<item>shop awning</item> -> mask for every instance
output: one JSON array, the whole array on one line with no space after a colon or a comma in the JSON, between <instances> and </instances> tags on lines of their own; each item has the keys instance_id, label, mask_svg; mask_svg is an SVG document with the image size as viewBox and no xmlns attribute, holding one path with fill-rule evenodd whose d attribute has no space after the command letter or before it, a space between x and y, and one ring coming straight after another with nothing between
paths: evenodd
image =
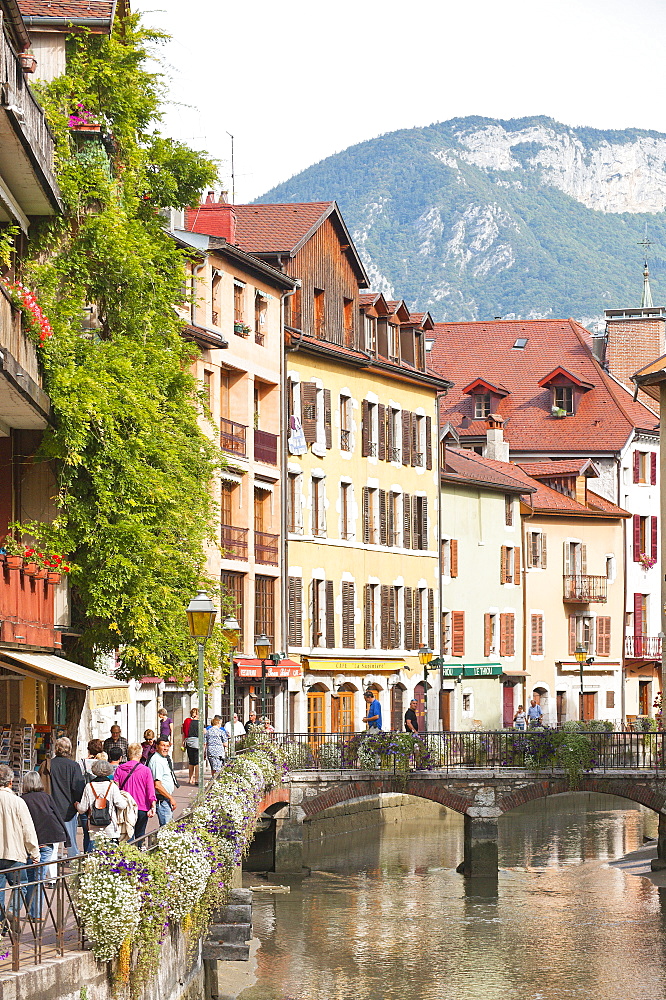
<instances>
[{"instance_id":1,"label":"shop awning","mask_svg":"<svg viewBox=\"0 0 666 1000\"><path fill-rule=\"evenodd\" d=\"M51 683L57 683L69 687L90 691L90 707L129 703L129 687L128 683L85 667L55 655L25 652L21 650L3 649L0 652L0 662L18 673Z\"/></svg>"},{"instance_id":2,"label":"shop awning","mask_svg":"<svg viewBox=\"0 0 666 1000\"><path fill-rule=\"evenodd\" d=\"M367 673L390 672L409 669L403 660L378 660L358 659L340 660L317 658L308 658L304 663L304 669L311 671L324 671L328 673L341 673L360 672Z\"/></svg>"},{"instance_id":3,"label":"shop awning","mask_svg":"<svg viewBox=\"0 0 666 1000\"><path fill-rule=\"evenodd\" d=\"M520 669L508 668L502 668L502 674L507 676L514 677L522 677L527 678L528 676L527 672Z\"/></svg>"},{"instance_id":4,"label":"shop awning","mask_svg":"<svg viewBox=\"0 0 666 1000\"><path fill-rule=\"evenodd\" d=\"M301 676L302 670L301 665L294 661L289 659L283 659L276 665L270 660L266 662L266 677L271 678L284 678ZM235 659L238 678L260 678L262 675L262 665L259 659L247 658L249 659Z\"/></svg>"}]
</instances>

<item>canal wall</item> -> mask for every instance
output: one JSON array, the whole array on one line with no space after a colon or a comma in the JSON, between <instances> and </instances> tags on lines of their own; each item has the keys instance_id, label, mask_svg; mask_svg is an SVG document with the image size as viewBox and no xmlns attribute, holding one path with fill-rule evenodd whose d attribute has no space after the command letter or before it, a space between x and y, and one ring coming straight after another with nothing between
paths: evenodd
<instances>
[{"instance_id":1,"label":"canal wall","mask_svg":"<svg viewBox=\"0 0 666 1000\"><path fill-rule=\"evenodd\" d=\"M303 824L303 847L306 854L309 848L321 846L322 842L347 834L422 818L437 819L446 814L446 808L436 803L418 799L401 793L383 793L334 805Z\"/></svg>"}]
</instances>

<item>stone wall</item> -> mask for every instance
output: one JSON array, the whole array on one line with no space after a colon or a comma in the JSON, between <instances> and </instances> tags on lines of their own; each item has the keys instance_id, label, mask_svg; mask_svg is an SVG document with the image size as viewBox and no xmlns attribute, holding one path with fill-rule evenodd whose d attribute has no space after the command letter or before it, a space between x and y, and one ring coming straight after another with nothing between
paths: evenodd
<instances>
[{"instance_id":1,"label":"stone wall","mask_svg":"<svg viewBox=\"0 0 666 1000\"><path fill-rule=\"evenodd\" d=\"M318 846L324 840L350 833L420 818L439 818L445 811L442 805L399 793L381 793L381 794L334 805L304 824L303 846L305 853L310 846Z\"/></svg>"}]
</instances>

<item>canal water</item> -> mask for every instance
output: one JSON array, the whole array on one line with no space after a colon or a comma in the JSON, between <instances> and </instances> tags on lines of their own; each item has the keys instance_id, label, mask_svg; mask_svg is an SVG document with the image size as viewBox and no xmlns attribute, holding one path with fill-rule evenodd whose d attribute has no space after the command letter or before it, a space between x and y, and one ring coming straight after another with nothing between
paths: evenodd
<instances>
[{"instance_id":1,"label":"canal water","mask_svg":"<svg viewBox=\"0 0 666 1000\"><path fill-rule=\"evenodd\" d=\"M608 864L643 845L644 834L657 831L653 815L617 797L578 793L532 802L500 820L500 871L498 881L465 879L454 871L463 856L463 817L442 813L334 838L317 851L312 876L299 880L273 875L270 880L292 886L289 894L254 893L254 930L261 943L257 953L256 983L240 992L240 1000L394 1000L415 996L422 1000L500 1000L519 998L534 1000L666 1000L666 890Z\"/></svg>"}]
</instances>

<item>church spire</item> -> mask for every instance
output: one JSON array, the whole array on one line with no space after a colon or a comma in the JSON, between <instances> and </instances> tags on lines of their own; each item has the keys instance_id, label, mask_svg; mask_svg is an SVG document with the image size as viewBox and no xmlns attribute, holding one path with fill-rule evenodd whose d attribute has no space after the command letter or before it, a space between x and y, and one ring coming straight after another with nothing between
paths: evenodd
<instances>
[{"instance_id":1,"label":"church spire","mask_svg":"<svg viewBox=\"0 0 666 1000\"><path fill-rule=\"evenodd\" d=\"M653 302L649 277L648 256L648 252L652 244L648 237L647 230L647 223L646 223L644 239L638 245L644 248L645 252L643 276L643 287L641 303L641 308L653 308Z\"/></svg>"}]
</instances>

